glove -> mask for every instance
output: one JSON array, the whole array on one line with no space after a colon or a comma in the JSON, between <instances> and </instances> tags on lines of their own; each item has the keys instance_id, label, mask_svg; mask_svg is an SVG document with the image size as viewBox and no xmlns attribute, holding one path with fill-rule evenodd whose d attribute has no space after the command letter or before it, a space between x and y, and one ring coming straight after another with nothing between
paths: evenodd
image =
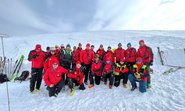
<instances>
[{"instance_id":1,"label":"glove","mask_svg":"<svg viewBox=\"0 0 185 111\"><path fill-rule=\"evenodd\" d=\"M151 60L150 63L151 67L153 64L153 60Z\"/></svg>"},{"instance_id":2,"label":"glove","mask_svg":"<svg viewBox=\"0 0 185 111\"><path fill-rule=\"evenodd\" d=\"M134 74L136 78L136 79L140 80L141 79L141 75L137 72L135 73Z\"/></svg>"},{"instance_id":3,"label":"glove","mask_svg":"<svg viewBox=\"0 0 185 111\"><path fill-rule=\"evenodd\" d=\"M153 60L151 63L150 61L150 66L154 65L153 64Z\"/></svg>"},{"instance_id":4,"label":"glove","mask_svg":"<svg viewBox=\"0 0 185 111\"><path fill-rule=\"evenodd\" d=\"M37 58L39 55L40 54L36 54L32 56L34 57L32 58Z\"/></svg>"},{"instance_id":5,"label":"glove","mask_svg":"<svg viewBox=\"0 0 185 111\"><path fill-rule=\"evenodd\" d=\"M84 63L82 61L81 66L85 67L84 66Z\"/></svg>"}]
</instances>

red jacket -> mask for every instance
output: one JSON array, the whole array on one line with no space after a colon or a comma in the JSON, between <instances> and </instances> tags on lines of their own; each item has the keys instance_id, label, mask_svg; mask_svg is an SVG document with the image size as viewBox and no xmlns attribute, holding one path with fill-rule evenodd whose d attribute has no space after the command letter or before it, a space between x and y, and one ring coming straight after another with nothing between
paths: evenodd
<instances>
[{"instance_id":1,"label":"red jacket","mask_svg":"<svg viewBox=\"0 0 185 111\"><path fill-rule=\"evenodd\" d=\"M30 52L28 56L28 60L32 62L32 68L43 68L45 59L46 57L44 52L42 51L37 52L34 50L30 51ZM37 55L37 56L35 59L34 56Z\"/></svg>"},{"instance_id":2,"label":"red jacket","mask_svg":"<svg viewBox=\"0 0 185 111\"><path fill-rule=\"evenodd\" d=\"M114 55L112 51L107 51L104 56L103 58L103 62L107 62L105 61L110 60L113 64L114 60Z\"/></svg>"},{"instance_id":3,"label":"red jacket","mask_svg":"<svg viewBox=\"0 0 185 111\"><path fill-rule=\"evenodd\" d=\"M105 50L103 49L98 49L96 52L96 54L98 54L101 60L102 60L105 53Z\"/></svg>"},{"instance_id":4,"label":"red jacket","mask_svg":"<svg viewBox=\"0 0 185 111\"><path fill-rule=\"evenodd\" d=\"M70 78L74 79L79 82L79 86L80 85L83 83L84 77L83 73L81 69L76 68L74 72L72 73L70 73L67 75L69 79Z\"/></svg>"},{"instance_id":5,"label":"red jacket","mask_svg":"<svg viewBox=\"0 0 185 111\"><path fill-rule=\"evenodd\" d=\"M89 50L83 50L80 55L80 62L86 64L86 65L91 64L91 63L94 59L94 53L91 49Z\"/></svg>"},{"instance_id":6,"label":"red jacket","mask_svg":"<svg viewBox=\"0 0 185 111\"><path fill-rule=\"evenodd\" d=\"M129 72L129 70L124 63L123 65L119 63L116 63L115 68L115 75L120 75L120 73L124 73L122 74Z\"/></svg>"},{"instance_id":7,"label":"red jacket","mask_svg":"<svg viewBox=\"0 0 185 111\"><path fill-rule=\"evenodd\" d=\"M96 74L97 76L101 76L103 66L102 61L99 60L98 63L94 62L92 64L91 68L91 72L92 74Z\"/></svg>"},{"instance_id":8,"label":"red jacket","mask_svg":"<svg viewBox=\"0 0 185 111\"><path fill-rule=\"evenodd\" d=\"M47 86L51 86L49 85L53 84L55 85L58 84L62 79L63 74L68 74L68 70L67 70L60 66L57 66L59 67L55 70L54 71L52 67L46 70L45 74L44 75L44 80Z\"/></svg>"},{"instance_id":9,"label":"red jacket","mask_svg":"<svg viewBox=\"0 0 185 111\"><path fill-rule=\"evenodd\" d=\"M125 56L125 50L121 48L117 48L114 52L114 56L116 57L116 62L118 62L122 60L124 60Z\"/></svg>"},{"instance_id":10,"label":"red jacket","mask_svg":"<svg viewBox=\"0 0 185 111\"><path fill-rule=\"evenodd\" d=\"M141 57L144 64L145 63L150 63L151 61L152 59L153 61L153 54L149 47L148 48L145 44L144 46L140 46L137 53L137 57Z\"/></svg>"},{"instance_id":11,"label":"red jacket","mask_svg":"<svg viewBox=\"0 0 185 111\"><path fill-rule=\"evenodd\" d=\"M109 64L105 64L104 68L103 69L102 74L106 74L113 73L113 68L111 63Z\"/></svg>"},{"instance_id":12,"label":"red jacket","mask_svg":"<svg viewBox=\"0 0 185 111\"><path fill-rule=\"evenodd\" d=\"M79 48L75 51L73 51L74 62L72 63L77 63L75 62L80 61L80 54L82 50L82 49Z\"/></svg>"},{"instance_id":13,"label":"red jacket","mask_svg":"<svg viewBox=\"0 0 185 111\"><path fill-rule=\"evenodd\" d=\"M46 61L44 65L44 70L45 72L48 68L52 67L53 62L54 62L58 61L59 64L59 61L57 57L55 55L51 55L51 57L49 57Z\"/></svg>"},{"instance_id":14,"label":"red jacket","mask_svg":"<svg viewBox=\"0 0 185 111\"><path fill-rule=\"evenodd\" d=\"M135 62L136 60L136 49L134 48L127 48L127 50L125 52L125 61L128 62Z\"/></svg>"},{"instance_id":15,"label":"red jacket","mask_svg":"<svg viewBox=\"0 0 185 111\"><path fill-rule=\"evenodd\" d=\"M61 53L59 49L56 49L55 52L55 54L59 61L61 58Z\"/></svg>"}]
</instances>

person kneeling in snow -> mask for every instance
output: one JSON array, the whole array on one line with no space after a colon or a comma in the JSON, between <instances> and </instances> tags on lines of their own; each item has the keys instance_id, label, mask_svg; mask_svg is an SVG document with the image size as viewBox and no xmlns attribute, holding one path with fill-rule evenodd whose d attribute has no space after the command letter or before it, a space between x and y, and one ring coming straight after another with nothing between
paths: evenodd
<instances>
[{"instance_id":1,"label":"person kneeling in snow","mask_svg":"<svg viewBox=\"0 0 185 111\"><path fill-rule=\"evenodd\" d=\"M109 87L111 90L113 83L114 76L113 73L113 66L111 61L109 60L107 60L104 67L102 74L102 75L104 79L104 83L106 86L107 82L108 77L109 79Z\"/></svg>"},{"instance_id":2,"label":"person kneeling in snow","mask_svg":"<svg viewBox=\"0 0 185 111\"><path fill-rule=\"evenodd\" d=\"M68 77L68 83L70 90L71 88L71 93L74 92L74 86L80 86L79 89L81 90L85 90L84 83L83 84L84 79L83 70L81 66L80 62L79 60L76 64L76 66L72 72L71 72L67 75Z\"/></svg>"},{"instance_id":3,"label":"person kneeling in snow","mask_svg":"<svg viewBox=\"0 0 185 111\"><path fill-rule=\"evenodd\" d=\"M95 81L96 85L99 85L101 80L101 76L103 68L103 64L101 60L99 60L99 56L97 53L95 56L94 62L92 63L90 77L90 85L87 87L92 88L94 85L94 79L95 77Z\"/></svg>"},{"instance_id":4,"label":"person kneeling in snow","mask_svg":"<svg viewBox=\"0 0 185 111\"><path fill-rule=\"evenodd\" d=\"M129 69L127 68L125 63L124 60L121 60L120 63L116 63L115 66L115 74L114 72L115 76L115 79L114 86L118 87L120 84L120 80L123 79L123 87L126 88L127 88L128 75Z\"/></svg>"},{"instance_id":5,"label":"person kneeling in snow","mask_svg":"<svg viewBox=\"0 0 185 111\"><path fill-rule=\"evenodd\" d=\"M132 87L131 91L133 91L137 88L136 81L139 82L139 91L143 93L146 92L147 82L147 76L148 78L147 74L146 69L147 71L147 66L143 64L142 59L143 58L138 58L136 59L136 63L137 64L133 65L133 70L132 74L129 74L128 79L130 80Z\"/></svg>"},{"instance_id":6,"label":"person kneeling in snow","mask_svg":"<svg viewBox=\"0 0 185 111\"><path fill-rule=\"evenodd\" d=\"M64 68L60 66L59 67L59 62L57 61L53 61L52 66L51 68L47 69L44 75L44 80L47 86L47 88L49 91L49 97L54 96L56 97L61 90L65 85L65 82L62 77L64 74L68 74L68 70L67 70Z\"/></svg>"}]
</instances>

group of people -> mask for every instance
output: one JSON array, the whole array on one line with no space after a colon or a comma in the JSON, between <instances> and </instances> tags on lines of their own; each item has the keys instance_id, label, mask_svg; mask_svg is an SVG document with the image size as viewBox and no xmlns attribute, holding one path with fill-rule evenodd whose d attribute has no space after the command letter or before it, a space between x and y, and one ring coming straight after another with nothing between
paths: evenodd
<instances>
[{"instance_id":1,"label":"group of people","mask_svg":"<svg viewBox=\"0 0 185 111\"><path fill-rule=\"evenodd\" d=\"M132 87L130 91L134 91L137 87L136 82L139 82L139 92L146 92L147 88L151 88L150 73L150 66L153 65L153 54L152 49L145 44L144 40L140 40L139 43L140 47L137 51L129 42L127 45L127 49L123 49L122 45L120 42L117 49L111 49L111 46L108 46L107 50L105 50L102 44L100 46L98 50L94 52L94 45L86 44L86 48L84 50L81 43L78 44L78 47L74 46L72 50L70 44L67 44L66 47L62 44L61 46L56 45L55 47L47 47L45 52L41 49L41 45L39 44L36 45L34 50L30 51L28 56L28 60L32 62L31 74L30 87L30 92L40 91L41 82L43 78L49 92L49 96L57 96L62 89L66 84L71 90L71 92L74 92L74 88L78 85L80 90L86 90L85 85L88 85L88 88L92 88L96 85L100 85L101 81L106 85L109 83L108 87L111 89L113 86L118 87L123 79L122 84L124 88L128 88L127 83L129 79Z\"/></svg>"}]
</instances>

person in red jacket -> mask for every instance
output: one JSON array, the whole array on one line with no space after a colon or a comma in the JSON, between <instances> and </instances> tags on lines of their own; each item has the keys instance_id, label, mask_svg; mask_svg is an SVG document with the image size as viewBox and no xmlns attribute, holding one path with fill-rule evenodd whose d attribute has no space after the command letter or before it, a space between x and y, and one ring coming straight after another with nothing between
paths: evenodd
<instances>
[{"instance_id":1,"label":"person in red jacket","mask_svg":"<svg viewBox=\"0 0 185 111\"><path fill-rule=\"evenodd\" d=\"M49 97L54 96L56 97L61 90L65 85L65 82L62 77L64 74L68 74L68 70L65 69L61 66L59 66L59 62L58 61L54 61L52 65L53 66L46 70L46 71L44 75L44 79L45 83L47 86L47 88L49 92Z\"/></svg>"},{"instance_id":2,"label":"person in red jacket","mask_svg":"<svg viewBox=\"0 0 185 111\"><path fill-rule=\"evenodd\" d=\"M73 52L74 60L75 66L76 64L77 63L75 62L80 61L80 56L82 49L82 44L80 42L78 45L78 49L77 47L76 51Z\"/></svg>"},{"instance_id":3,"label":"person in red jacket","mask_svg":"<svg viewBox=\"0 0 185 111\"><path fill-rule=\"evenodd\" d=\"M96 52L97 55L98 53L100 60L104 61L103 60L103 57L105 53L105 51L102 44L101 44L99 48Z\"/></svg>"},{"instance_id":4,"label":"person in red jacket","mask_svg":"<svg viewBox=\"0 0 185 111\"><path fill-rule=\"evenodd\" d=\"M124 88L127 88L128 74L129 70L126 66L125 62L122 60L121 59L120 63L116 63L115 66L115 70L114 68L115 72L114 70L115 74L114 72L115 76L115 79L114 86L118 87L120 84L120 80L123 79L123 84Z\"/></svg>"},{"instance_id":5,"label":"person in red jacket","mask_svg":"<svg viewBox=\"0 0 185 111\"><path fill-rule=\"evenodd\" d=\"M48 68L52 67L52 65L54 61L58 61L59 63L59 61L55 54L55 49L56 48L52 47L50 49L50 55L46 60L44 64L44 70L45 72Z\"/></svg>"},{"instance_id":6,"label":"person in red jacket","mask_svg":"<svg viewBox=\"0 0 185 111\"><path fill-rule=\"evenodd\" d=\"M103 67L103 62L99 59L99 55L97 53L95 56L94 62L92 63L91 70L90 79L90 83L89 88L92 88L94 85L94 77L95 79L96 86L97 85L101 84L100 83L102 73Z\"/></svg>"},{"instance_id":7,"label":"person in red jacket","mask_svg":"<svg viewBox=\"0 0 185 111\"><path fill-rule=\"evenodd\" d=\"M55 45L55 50L56 48L55 53L55 54L59 61L61 58L60 59L61 52L60 50L62 49L57 45Z\"/></svg>"},{"instance_id":8,"label":"person in red jacket","mask_svg":"<svg viewBox=\"0 0 185 111\"><path fill-rule=\"evenodd\" d=\"M115 60L116 63L119 63L120 61L125 59L125 51L122 47L122 44L120 43L119 42L118 47L114 52Z\"/></svg>"},{"instance_id":9,"label":"person in red jacket","mask_svg":"<svg viewBox=\"0 0 185 111\"><path fill-rule=\"evenodd\" d=\"M147 76L148 74L147 88L150 88L151 87L151 83L150 70L150 66L153 65L153 53L151 48L146 45L145 46L144 40L140 40L139 43L140 46L137 52L137 57L143 58L142 59L143 63L147 66Z\"/></svg>"},{"instance_id":10,"label":"person in red jacket","mask_svg":"<svg viewBox=\"0 0 185 111\"><path fill-rule=\"evenodd\" d=\"M83 82L84 80L83 69L82 69L80 61L77 61L76 64L76 66L72 72L71 72L67 75L69 79L68 81L69 81L68 85L69 85L70 90L71 88L71 93L74 89L74 86L79 86L80 91L81 90L85 90L85 87Z\"/></svg>"},{"instance_id":11,"label":"person in red jacket","mask_svg":"<svg viewBox=\"0 0 185 111\"><path fill-rule=\"evenodd\" d=\"M132 73L128 75L128 77L131 83L132 87L131 91L134 91L137 87L136 81L137 82L139 82L139 91L143 93L146 92L147 82L147 73L146 69L147 71L147 66L143 64L142 59L143 58L137 58L136 60L136 64L134 64Z\"/></svg>"},{"instance_id":12,"label":"person in red jacket","mask_svg":"<svg viewBox=\"0 0 185 111\"><path fill-rule=\"evenodd\" d=\"M45 58L46 57L44 52L42 51L41 46L42 45L38 44L35 47L35 49L30 51L28 56L28 60L32 63L31 69L31 73L30 88L30 92L37 91L41 90L40 89L41 84L42 80L42 75L43 69ZM36 85L36 90L35 87L35 83Z\"/></svg>"},{"instance_id":13,"label":"person in red jacket","mask_svg":"<svg viewBox=\"0 0 185 111\"><path fill-rule=\"evenodd\" d=\"M108 46L108 48L103 57L103 61L104 63L108 60L110 60L113 64L115 60L114 59L114 53L112 51L110 46Z\"/></svg>"},{"instance_id":14,"label":"person in red jacket","mask_svg":"<svg viewBox=\"0 0 185 111\"><path fill-rule=\"evenodd\" d=\"M80 57L80 61L82 65L85 69L84 72L85 78L84 82L87 86L88 83L87 82L89 74L89 73L91 66L92 62L94 59L94 52L91 50L89 42L86 46L86 49L81 52Z\"/></svg>"},{"instance_id":15,"label":"person in red jacket","mask_svg":"<svg viewBox=\"0 0 185 111\"><path fill-rule=\"evenodd\" d=\"M108 59L105 63L105 65L102 72L102 75L104 79L104 83L106 86L107 82L108 77L109 79L109 87L111 90L113 83L114 76L113 73L113 63L109 60Z\"/></svg>"},{"instance_id":16,"label":"person in red jacket","mask_svg":"<svg viewBox=\"0 0 185 111\"><path fill-rule=\"evenodd\" d=\"M136 49L131 46L131 43L129 43L127 44L127 49L125 50L125 61L128 68L130 72L132 70L132 68L135 63L136 60L136 56L138 56L136 55ZM131 73L131 72L130 73Z\"/></svg>"}]
</instances>

